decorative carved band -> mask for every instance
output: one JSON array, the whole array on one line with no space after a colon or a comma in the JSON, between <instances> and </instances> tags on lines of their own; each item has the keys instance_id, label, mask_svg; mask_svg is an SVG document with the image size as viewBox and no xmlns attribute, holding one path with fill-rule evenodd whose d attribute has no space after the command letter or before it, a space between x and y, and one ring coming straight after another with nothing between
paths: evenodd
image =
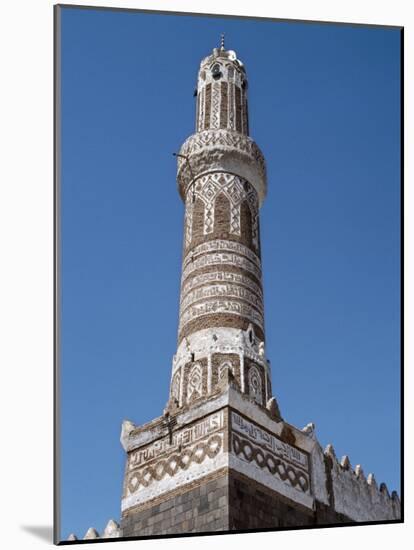
<instances>
[{"instance_id":1,"label":"decorative carved band","mask_svg":"<svg viewBox=\"0 0 414 550\"><path fill-rule=\"evenodd\" d=\"M238 284L246 287L257 294L261 298L263 298L262 290L259 285L254 282L250 277L237 273L222 271L217 271L213 272L209 272L200 274L186 280L186 281L182 286L182 296L184 296L195 288L210 283L219 283Z\"/></svg>"},{"instance_id":2,"label":"decorative carved band","mask_svg":"<svg viewBox=\"0 0 414 550\"><path fill-rule=\"evenodd\" d=\"M195 200L200 199L204 205L204 218L203 233L206 235L213 232L214 228L214 220L215 202L218 196L222 194L227 198L230 204L230 220L229 229L230 233L237 235L241 235L241 204L246 201L250 209L252 220L252 240L255 247L258 248L258 198L256 190L248 181L233 174L224 172L217 172L199 177L187 191L186 198L186 218L185 239L186 247L190 246L192 235L193 211Z\"/></svg>"},{"instance_id":3,"label":"decorative carved band","mask_svg":"<svg viewBox=\"0 0 414 550\"><path fill-rule=\"evenodd\" d=\"M232 422L232 429L247 437L252 441L256 443L285 460L289 461L306 470L308 470L308 460L307 456L296 448L282 441L270 433L256 425L248 421L233 411L231 416Z\"/></svg>"},{"instance_id":4,"label":"decorative carved band","mask_svg":"<svg viewBox=\"0 0 414 550\"><path fill-rule=\"evenodd\" d=\"M194 134L187 139L181 148L177 161L177 180L180 193L184 201L191 185L200 177L217 173L228 173L249 182L257 191L260 205L266 196L266 171L264 158L260 150L253 140L237 131L226 129L208 129ZM206 96L206 108L210 104ZM235 124L230 118L229 124Z\"/></svg>"},{"instance_id":5,"label":"decorative carved band","mask_svg":"<svg viewBox=\"0 0 414 550\"><path fill-rule=\"evenodd\" d=\"M253 161L258 164L264 177L265 175L265 161L262 153L254 141L249 137L238 132L221 129L215 130L206 130L192 135L184 142L179 153L187 156L198 152L208 147L213 147L217 146L233 148L238 150L251 156ZM184 159L179 159L178 170L185 161Z\"/></svg>"},{"instance_id":6,"label":"decorative carved band","mask_svg":"<svg viewBox=\"0 0 414 550\"><path fill-rule=\"evenodd\" d=\"M267 470L270 474L275 475L283 482L288 482L292 487L300 489L305 493L309 493L310 486L309 481L309 476L301 470L295 468L291 465L278 458L274 455L254 445L249 441L233 433L232 436L232 448L236 456L240 457L245 461L249 463L254 462L260 469Z\"/></svg>"},{"instance_id":7,"label":"decorative carved band","mask_svg":"<svg viewBox=\"0 0 414 550\"><path fill-rule=\"evenodd\" d=\"M213 265L228 265L251 272L260 282L261 278L261 269L246 258L233 253L226 253L222 252L218 253L207 254L195 260L187 265L183 271L181 281L183 282L190 274L199 269Z\"/></svg>"},{"instance_id":8,"label":"decorative carved band","mask_svg":"<svg viewBox=\"0 0 414 550\"><path fill-rule=\"evenodd\" d=\"M212 97L211 116L210 127L215 129L219 128L219 116L220 94L220 83L215 81L212 85L212 91L213 89Z\"/></svg>"},{"instance_id":9,"label":"decorative carved band","mask_svg":"<svg viewBox=\"0 0 414 550\"><path fill-rule=\"evenodd\" d=\"M142 467L152 462L163 455L176 451L180 448L190 445L223 428L224 424L224 415L222 410L210 415L204 419L180 431L174 432L171 443L168 436L144 448L138 449L130 453L129 460L129 470L134 470Z\"/></svg>"},{"instance_id":10,"label":"decorative carved band","mask_svg":"<svg viewBox=\"0 0 414 550\"><path fill-rule=\"evenodd\" d=\"M181 453L173 454L165 460L161 460L152 466L148 466L141 471L135 471L129 477L127 483L127 488L130 494L134 493L141 487L147 487L154 481L160 481L168 474L171 478L180 470L187 470L193 462L200 464L204 461L206 457L212 459L221 451L223 444L223 434L215 434L205 441L201 441L192 447L184 449Z\"/></svg>"},{"instance_id":11,"label":"decorative carved band","mask_svg":"<svg viewBox=\"0 0 414 550\"><path fill-rule=\"evenodd\" d=\"M184 269L190 262L194 261L195 257L201 254L212 252L219 252L223 251L236 253L245 256L255 264L259 268L261 267L261 263L260 259L253 251L243 244L234 241L224 240L212 240L199 245L192 249L185 257L183 263Z\"/></svg>"},{"instance_id":12,"label":"decorative carved band","mask_svg":"<svg viewBox=\"0 0 414 550\"><path fill-rule=\"evenodd\" d=\"M254 323L264 330L264 322L263 315L253 307L241 302L230 300L219 299L219 300L201 302L195 305L191 306L183 312L180 318L179 331L180 332L185 324L193 320L206 315L227 314L231 314L247 318L250 322Z\"/></svg>"},{"instance_id":13,"label":"decorative carved band","mask_svg":"<svg viewBox=\"0 0 414 550\"><path fill-rule=\"evenodd\" d=\"M194 204L192 194L188 192L186 197L185 216L185 247L187 248L190 244L192 239L193 217L193 208Z\"/></svg>"},{"instance_id":14,"label":"decorative carved band","mask_svg":"<svg viewBox=\"0 0 414 550\"><path fill-rule=\"evenodd\" d=\"M212 298L223 297L227 298L234 297L247 302L256 307L263 315L263 303L261 299L248 290L241 286L229 284L219 284L215 285L210 285L199 288L183 296L181 303L181 310L183 311L188 307L194 303L207 298Z\"/></svg>"},{"instance_id":15,"label":"decorative carved band","mask_svg":"<svg viewBox=\"0 0 414 550\"><path fill-rule=\"evenodd\" d=\"M128 463L128 475L126 481L126 496L150 485L155 481L160 481L166 476L172 477L181 470L187 470L192 463L200 464L207 458L213 459L223 448L223 430L225 426L224 410L220 410L189 426L173 433L172 440L167 436L151 444L144 448L138 449L130 453Z\"/></svg>"}]
</instances>

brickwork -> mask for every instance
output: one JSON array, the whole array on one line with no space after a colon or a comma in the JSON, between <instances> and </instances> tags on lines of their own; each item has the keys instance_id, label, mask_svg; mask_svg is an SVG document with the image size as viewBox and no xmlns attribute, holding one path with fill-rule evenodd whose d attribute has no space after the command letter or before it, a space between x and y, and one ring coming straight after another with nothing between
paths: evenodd
<instances>
[{"instance_id":1,"label":"brickwork","mask_svg":"<svg viewBox=\"0 0 414 550\"><path fill-rule=\"evenodd\" d=\"M215 389L219 390L220 382L224 375L226 370L230 370L232 374L232 377L237 384L241 387L240 368L240 357L235 354L212 354L212 384L213 390Z\"/></svg>"},{"instance_id":2,"label":"brickwork","mask_svg":"<svg viewBox=\"0 0 414 550\"><path fill-rule=\"evenodd\" d=\"M230 314L223 314L223 313L218 316L213 315L200 318L190 322L184 327L180 333L179 339L179 343L187 336L202 329L220 327L230 327L246 331L251 322L247 319ZM264 340L264 334L262 328L253 323L256 334L262 340Z\"/></svg>"},{"instance_id":3,"label":"brickwork","mask_svg":"<svg viewBox=\"0 0 414 550\"><path fill-rule=\"evenodd\" d=\"M186 202L184 253L180 312L179 342L191 333L205 328L219 326L239 328L245 330L251 322L257 327L257 333L264 342L264 320L262 294L258 220L258 203L257 192L248 182L230 174L216 174L205 176L195 183L188 191ZM238 273L246 280L242 286L237 283L217 285L211 289L211 282L197 288L194 281L212 270L220 272L223 276L227 273ZM249 286L254 288L252 292Z\"/></svg>"},{"instance_id":4,"label":"brickwork","mask_svg":"<svg viewBox=\"0 0 414 550\"><path fill-rule=\"evenodd\" d=\"M223 193L219 193L215 199L214 210L214 219L213 238L223 239L227 239L230 234L231 224L230 217L231 205L230 201Z\"/></svg>"},{"instance_id":5,"label":"brickwork","mask_svg":"<svg viewBox=\"0 0 414 550\"><path fill-rule=\"evenodd\" d=\"M258 245L254 246L253 241L253 231L252 216L251 211L246 200L241 205L240 211L241 223L241 233L240 242L241 242L250 248L255 250L260 257L260 250ZM259 235L259 231L257 227L257 235Z\"/></svg>"},{"instance_id":6,"label":"brickwork","mask_svg":"<svg viewBox=\"0 0 414 550\"><path fill-rule=\"evenodd\" d=\"M236 130L241 133L242 131L242 116L241 95L241 91L239 87L235 85L235 100L236 122Z\"/></svg>"},{"instance_id":7,"label":"brickwork","mask_svg":"<svg viewBox=\"0 0 414 550\"><path fill-rule=\"evenodd\" d=\"M195 246L204 242L209 239L204 235L203 229L204 225L204 213L205 209L203 201L199 198L195 198L192 215L192 221L186 223L191 223L191 244ZM187 221L189 217L188 207L186 210ZM187 252L187 247L184 242L184 248L186 254ZM192 194L190 190L189 193Z\"/></svg>"},{"instance_id":8,"label":"brickwork","mask_svg":"<svg viewBox=\"0 0 414 550\"><path fill-rule=\"evenodd\" d=\"M229 499L230 503L229 524L231 530L260 529L266 528L273 529L288 527L307 526L337 523L354 523L349 518L336 512L328 506L316 501L316 509L312 511L273 492L251 479L236 472L231 472L229 479Z\"/></svg>"},{"instance_id":9,"label":"brickwork","mask_svg":"<svg viewBox=\"0 0 414 550\"><path fill-rule=\"evenodd\" d=\"M228 118L228 83L224 81L221 84L221 94L220 117L220 128L227 128Z\"/></svg>"},{"instance_id":10,"label":"brickwork","mask_svg":"<svg viewBox=\"0 0 414 550\"><path fill-rule=\"evenodd\" d=\"M180 192L185 204L182 282L178 344L193 334L211 328L230 328L246 331L253 325L255 333L262 343L265 339L259 228L259 203L263 200L265 191L265 169L263 157L255 144L247 137L247 79L245 69L233 52L220 47L201 62L197 85L196 134L185 143L178 157L178 180ZM210 280L197 286L195 282L213 271L227 281L221 282ZM239 280L228 281L233 274L239 275ZM238 173L238 169L244 166L245 177ZM213 245L200 252L200 246L209 244Z\"/></svg>"},{"instance_id":11,"label":"brickwork","mask_svg":"<svg viewBox=\"0 0 414 550\"><path fill-rule=\"evenodd\" d=\"M246 97L247 79L244 67L235 59L229 58L227 51L218 51L212 56L209 56L202 61L200 68L197 85L198 106L196 108L196 131L201 131L210 128L220 128L232 130L236 129L240 133L248 135L247 112L247 101ZM205 102L204 115L200 116L203 102Z\"/></svg>"},{"instance_id":12,"label":"brickwork","mask_svg":"<svg viewBox=\"0 0 414 550\"><path fill-rule=\"evenodd\" d=\"M215 173L208 176L204 176L198 180L188 189L185 201L186 207L184 242L184 250L185 254L195 247L210 240L224 239L242 243L260 257L260 252L258 248L258 218L259 210L257 193L252 185L247 181L227 173Z\"/></svg>"},{"instance_id":13,"label":"brickwork","mask_svg":"<svg viewBox=\"0 0 414 550\"><path fill-rule=\"evenodd\" d=\"M206 129L210 128L211 103L211 83L210 83L206 85L205 96L205 104L204 125L204 129Z\"/></svg>"},{"instance_id":14,"label":"brickwork","mask_svg":"<svg viewBox=\"0 0 414 550\"><path fill-rule=\"evenodd\" d=\"M130 537L149 536L163 534L174 534L225 531L229 529L229 483L227 474L223 474L215 479L208 479L186 491L178 491L166 496L156 504L132 510L123 516L121 523L121 536Z\"/></svg>"},{"instance_id":15,"label":"brickwork","mask_svg":"<svg viewBox=\"0 0 414 550\"><path fill-rule=\"evenodd\" d=\"M336 512L329 506L317 501L314 510L310 510L286 498L238 472L227 469L216 476L204 478L197 483L171 492L142 506L130 510L122 516L120 537L136 537L169 534L176 534L265 529L275 529L289 527L354 523L349 518Z\"/></svg>"}]
</instances>

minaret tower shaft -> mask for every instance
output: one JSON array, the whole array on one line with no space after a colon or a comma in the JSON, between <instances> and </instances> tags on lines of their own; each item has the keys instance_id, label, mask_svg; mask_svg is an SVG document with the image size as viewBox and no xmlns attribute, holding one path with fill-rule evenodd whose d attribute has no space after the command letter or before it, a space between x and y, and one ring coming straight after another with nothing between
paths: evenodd
<instances>
[{"instance_id":1,"label":"minaret tower shaft","mask_svg":"<svg viewBox=\"0 0 414 550\"><path fill-rule=\"evenodd\" d=\"M225 49L223 37L220 46L202 60L198 74L196 93L196 132L185 141L177 155L178 165L177 179L179 192L185 205L183 256L177 355L174 357L170 397L170 408L185 407L222 389L221 378L228 373L243 392L251 396L259 405L264 406L271 395L271 385L269 364L265 357L265 335L259 221L259 208L266 196L266 174L264 158L259 148L249 136L247 98L248 83L245 68L234 51Z\"/></svg>"}]
</instances>

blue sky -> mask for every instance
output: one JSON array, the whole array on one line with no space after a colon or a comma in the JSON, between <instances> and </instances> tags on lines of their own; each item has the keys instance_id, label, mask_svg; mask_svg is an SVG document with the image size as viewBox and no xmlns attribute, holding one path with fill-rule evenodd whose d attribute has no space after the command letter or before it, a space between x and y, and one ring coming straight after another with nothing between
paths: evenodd
<instances>
[{"instance_id":1,"label":"blue sky","mask_svg":"<svg viewBox=\"0 0 414 550\"><path fill-rule=\"evenodd\" d=\"M82 536L90 525L101 531L110 517L119 520L125 454L119 442L121 421L126 417L139 425L161 415L167 399L172 357L176 348L181 260L183 205L176 190L174 153L194 130L195 102L193 95L199 62L218 44L221 31L226 33L226 44L245 63L249 80L250 132L267 158L268 196L261 211L267 352L272 364L272 384L284 418L299 428L313 420L322 446L332 442L339 457L348 453L352 465L361 464L366 474L373 471L377 480L400 492L400 121L400 33L395 29L153 14L63 8L62 12L62 118L61 227L62 231L61 360L61 448L62 540L72 531Z\"/></svg>"}]
</instances>

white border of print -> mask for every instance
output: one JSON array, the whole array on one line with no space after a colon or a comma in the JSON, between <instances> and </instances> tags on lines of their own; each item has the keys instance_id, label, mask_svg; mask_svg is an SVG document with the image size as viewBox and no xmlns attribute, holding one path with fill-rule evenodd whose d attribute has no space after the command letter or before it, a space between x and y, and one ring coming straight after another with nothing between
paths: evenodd
<instances>
[{"instance_id":1,"label":"white border of print","mask_svg":"<svg viewBox=\"0 0 414 550\"><path fill-rule=\"evenodd\" d=\"M1 169L0 226L2 261L0 299L2 394L0 401L2 425L1 540L4 549L50 547L53 512L52 462L53 360L53 53L53 2L49 0L19 0L19 2L5 2L2 8L0 36L3 74L1 111L3 141ZM157 0L137 1L79 0L68 4L106 6L204 13L231 14L280 18L395 25L405 27L406 72L405 77L405 98L414 97L412 60L408 54L414 50L414 19L410 11L411 3L404 0L385 1L351 0L344 1L304 0L257 0L253 3L246 0ZM412 526L413 506L409 497L413 482L412 468L406 470L405 524L281 532L214 537L214 547L238 550L242 544L314 549L347 549L371 544L378 549L404 545L404 539L414 535ZM111 543L111 549L128 547L186 549L195 543L193 538L172 539ZM413 326L413 286L406 289L406 366L414 363L412 340L408 336ZM413 237L413 187L406 184L405 196L406 243ZM413 110L406 109L406 151L413 151ZM405 261L405 281L413 281L413 249L407 247ZM412 158L406 155L405 182L413 181ZM213 541L210 537L199 537L196 542L199 550L210 548ZM406 371L406 394L413 389L413 372ZM412 437L405 437L406 456L413 456ZM413 402L406 401L406 418L413 418ZM27 462L27 450L30 454L30 467ZM24 430L24 452L21 444Z\"/></svg>"}]
</instances>

